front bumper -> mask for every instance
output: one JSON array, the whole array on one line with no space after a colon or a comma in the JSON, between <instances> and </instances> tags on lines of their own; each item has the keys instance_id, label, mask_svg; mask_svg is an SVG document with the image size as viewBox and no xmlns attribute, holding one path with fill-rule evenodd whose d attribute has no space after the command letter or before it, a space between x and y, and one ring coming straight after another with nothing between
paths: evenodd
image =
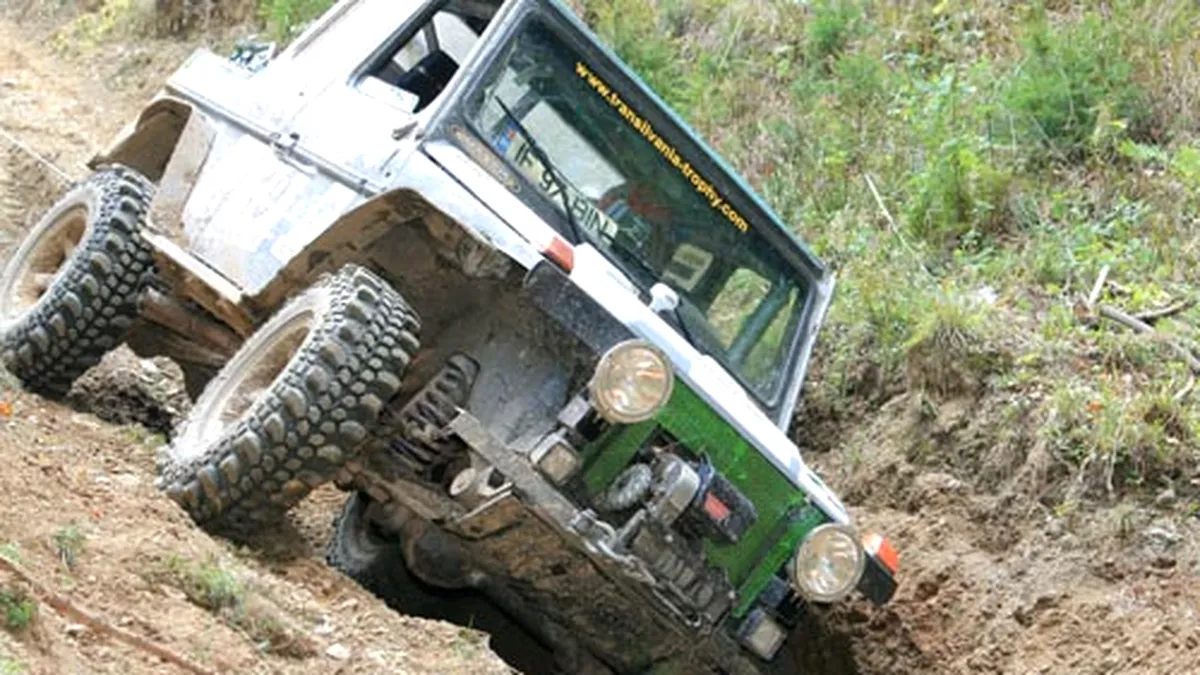
<instances>
[{"instance_id":1,"label":"front bumper","mask_svg":"<svg viewBox=\"0 0 1200 675\"><path fill-rule=\"evenodd\" d=\"M507 484L501 491L508 500L508 516L493 507L494 516L487 515L488 504L478 503L471 506L475 515L459 518L459 529L469 535L488 537L472 523L487 523L486 530L497 533L505 531L507 520L515 523L519 513L532 515L599 570L611 590L603 594L625 607L621 627L604 626L608 633L629 629L628 641L658 645L647 656L654 661L671 660L684 651L706 670L714 666L731 673L758 673L763 663L739 645L737 631L724 631L724 620L714 623L680 605L668 586L655 576L648 564L619 545L622 533L587 509L580 509L547 479L528 455L499 441L473 416L463 410L444 430L460 438L480 462L502 476ZM867 570L858 588L874 602L885 603L895 590L894 575L879 560L878 551L869 551ZM567 605L588 604L590 590L576 595L556 598Z\"/></svg>"}]
</instances>

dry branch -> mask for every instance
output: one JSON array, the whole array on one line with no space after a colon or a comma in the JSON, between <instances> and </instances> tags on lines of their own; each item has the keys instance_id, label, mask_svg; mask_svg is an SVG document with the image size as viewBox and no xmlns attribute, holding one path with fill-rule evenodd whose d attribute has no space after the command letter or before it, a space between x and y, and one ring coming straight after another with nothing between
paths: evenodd
<instances>
[{"instance_id":1,"label":"dry branch","mask_svg":"<svg viewBox=\"0 0 1200 675\"><path fill-rule=\"evenodd\" d=\"M61 614L89 627L96 632L106 634L135 648L151 654L184 670L197 675L216 675L213 671L209 670L189 659L135 634L110 624L77 606L26 571L16 562L0 555L0 569L6 570L34 589L35 594L51 607Z\"/></svg>"},{"instance_id":2,"label":"dry branch","mask_svg":"<svg viewBox=\"0 0 1200 675\"><path fill-rule=\"evenodd\" d=\"M1098 307L1100 315L1123 325L1139 333L1160 341L1171 347L1187 364L1193 373L1200 374L1200 361L1191 350L1179 343L1157 333L1151 325L1114 307L1102 304Z\"/></svg>"},{"instance_id":3,"label":"dry branch","mask_svg":"<svg viewBox=\"0 0 1200 675\"><path fill-rule=\"evenodd\" d=\"M869 174L864 173L864 178L871 193L877 205L888 224L891 231L898 236L902 236L899 231L896 221L883 201L875 185L873 180Z\"/></svg>"},{"instance_id":4,"label":"dry branch","mask_svg":"<svg viewBox=\"0 0 1200 675\"><path fill-rule=\"evenodd\" d=\"M1152 324L1161 319L1176 315L1189 309L1195 305L1195 300L1187 299L1156 310L1151 310L1137 314L1134 317L1148 324Z\"/></svg>"},{"instance_id":5,"label":"dry branch","mask_svg":"<svg viewBox=\"0 0 1200 675\"><path fill-rule=\"evenodd\" d=\"M1173 398L1176 403L1180 403L1186 399L1195 388L1197 381L1196 375L1194 374L1190 376L1188 383L1184 387L1174 394Z\"/></svg>"},{"instance_id":6,"label":"dry branch","mask_svg":"<svg viewBox=\"0 0 1200 675\"><path fill-rule=\"evenodd\" d=\"M874 200L887 223L890 231L899 241L904 248L915 258L923 271L930 276L934 276L932 272L921 259L918 253L908 242L893 216L883 200L870 174L864 172L863 176L872 195Z\"/></svg>"},{"instance_id":7,"label":"dry branch","mask_svg":"<svg viewBox=\"0 0 1200 675\"><path fill-rule=\"evenodd\" d=\"M1106 283L1110 270L1109 266L1105 265L1100 272L1087 299L1087 307L1089 311L1093 311Z\"/></svg>"}]
</instances>

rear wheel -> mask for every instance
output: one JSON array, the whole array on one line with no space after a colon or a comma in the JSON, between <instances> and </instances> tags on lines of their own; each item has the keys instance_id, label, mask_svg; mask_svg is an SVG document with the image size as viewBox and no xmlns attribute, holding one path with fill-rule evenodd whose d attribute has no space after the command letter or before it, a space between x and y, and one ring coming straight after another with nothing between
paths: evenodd
<instances>
[{"instance_id":1,"label":"rear wheel","mask_svg":"<svg viewBox=\"0 0 1200 675\"><path fill-rule=\"evenodd\" d=\"M65 394L77 378L100 361L107 352L120 345L138 315L138 298L154 275L151 250L140 234L153 189L152 183L130 169L115 166L102 169L70 189L37 223L0 273L0 361L30 389L57 398Z\"/></svg>"},{"instance_id":2,"label":"rear wheel","mask_svg":"<svg viewBox=\"0 0 1200 675\"><path fill-rule=\"evenodd\" d=\"M403 374L418 348L418 321L413 311L383 279L353 264L293 299L251 337L208 385L160 459L160 486L199 523L244 524L273 520L342 470L379 428L383 408L399 391Z\"/></svg>"}]
</instances>

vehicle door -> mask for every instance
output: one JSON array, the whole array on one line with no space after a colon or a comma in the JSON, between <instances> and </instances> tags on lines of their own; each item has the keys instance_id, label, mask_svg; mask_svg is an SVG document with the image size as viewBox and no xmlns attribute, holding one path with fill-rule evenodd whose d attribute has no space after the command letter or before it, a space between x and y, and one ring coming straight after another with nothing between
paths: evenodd
<instances>
[{"instance_id":1,"label":"vehicle door","mask_svg":"<svg viewBox=\"0 0 1200 675\"><path fill-rule=\"evenodd\" d=\"M358 70L397 30L428 6L420 0L343 0L318 20L262 71L251 74L213 56L189 63L179 85L197 89L187 97L202 100L201 108L215 123L217 130L207 164L184 209L183 218L188 247L250 295L260 291L293 257L343 213L385 188L382 166L404 142L403 128L411 128L413 116L377 97L366 97L349 85Z\"/></svg>"},{"instance_id":2,"label":"vehicle door","mask_svg":"<svg viewBox=\"0 0 1200 675\"><path fill-rule=\"evenodd\" d=\"M485 0L446 0L398 2L387 0L360 0L323 30L301 37L289 53L289 69L299 84L295 96L295 111L272 137L268 153L263 148L240 148L234 159L252 170L267 163L265 153L273 157L275 168L254 177L262 196L251 194L220 209L224 212L238 212L254 223L245 231L215 231L237 250L224 256L237 258L238 281L249 294L260 290L276 272L345 212L388 188L395 165L416 148L415 132L459 67L468 60L498 3Z\"/></svg>"}]
</instances>

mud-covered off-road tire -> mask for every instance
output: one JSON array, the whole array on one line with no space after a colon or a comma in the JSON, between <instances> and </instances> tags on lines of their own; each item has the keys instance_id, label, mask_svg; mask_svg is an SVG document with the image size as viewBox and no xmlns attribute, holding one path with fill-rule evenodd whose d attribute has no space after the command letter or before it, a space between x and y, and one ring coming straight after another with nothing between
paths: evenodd
<instances>
[{"instance_id":1,"label":"mud-covered off-road tire","mask_svg":"<svg viewBox=\"0 0 1200 675\"><path fill-rule=\"evenodd\" d=\"M415 313L387 283L362 267L350 265L300 294L260 328L206 387L173 442L159 455L160 487L200 524L244 529L277 519L313 489L333 479L352 460L378 428L381 413L400 388L405 369L418 349L419 324Z\"/></svg>"},{"instance_id":2,"label":"mud-covered off-road tire","mask_svg":"<svg viewBox=\"0 0 1200 675\"><path fill-rule=\"evenodd\" d=\"M133 170L118 166L108 166L71 187L45 214L10 258L0 276L0 362L28 388L50 397L64 396L76 379L121 343L137 316L139 295L154 278L152 254L141 233L154 185Z\"/></svg>"},{"instance_id":3,"label":"mud-covered off-road tire","mask_svg":"<svg viewBox=\"0 0 1200 675\"><path fill-rule=\"evenodd\" d=\"M335 519L333 534L326 551L326 560L329 565L341 572L374 594L386 600L394 600L408 593L413 581L407 570L403 554L402 543L399 539L388 539L374 529L369 519L368 510L373 502L369 495L360 491L350 493L341 511Z\"/></svg>"}]
</instances>

